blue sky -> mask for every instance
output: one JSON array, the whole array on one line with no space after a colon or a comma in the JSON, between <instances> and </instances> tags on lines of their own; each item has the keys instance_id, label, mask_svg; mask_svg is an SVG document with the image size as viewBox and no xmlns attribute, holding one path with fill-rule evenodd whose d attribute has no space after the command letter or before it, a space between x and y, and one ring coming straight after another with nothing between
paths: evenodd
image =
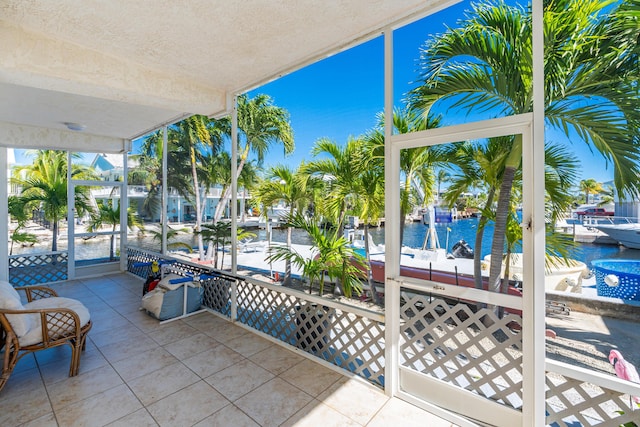
<instances>
[{"instance_id":1,"label":"blue sky","mask_svg":"<svg viewBox=\"0 0 640 427\"><path fill-rule=\"evenodd\" d=\"M383 37L378 38L312 65L252 91L250 95L265 93L272 97L275 104L289 110L296 146L295 152L285 159L281 149L272 149L265 161L265 166L278 163L285 163L294 167L302 161L311 159L310 151L315 141L324 136L344 145L349 136L357 136L372 128L376 122L376 114L382 111L384 106ZM396 107L403 105L402 101L408 91L414 86L413 82L418 78L417 67L420 47L430 35L444 32L447 26L455 27L457 21L469 7L469 2L464 1L452 7L394 32L394 100ZM607 170L601 155L591 153L583 141L571 146L581 161L583 169L582 179L593 178L600 182L611 181L613 174L611 167ZM547 141L570 143L562 133L547 129Z\"/></svg>"},{"instance_id":2,"label":"blue sky","mask_svg":"<svg viewBox=\"0 0 640 427\"><path fill-rule=\"evenodd\" d=\"M311 160L310 151L315 141L324 136L341 144L345 144L349 137L363 134L376 125L376 114L383 111L384 96L383 55L383 37L380 37L286 76L250 92L250 96L260 93L270 94L275 104L289 111L297 150L285 159L281 149L273 148L265 160L265 166L282 163L295 167L303 160ZM394 32L394 100L396 106L402 106L405 95L412 88L417 77L419 49L431 35L444 32L447 26L455 27L457 21L470 6L467 0ZM612 180L613 170L605 168L605 162L599 154L593 154L584 143L579 141L571 147L581 160L583 173L580 179L593 178L600 182ZM569 143L566 137L560 132L547 130L547 141ZM21 164L26 159L16 150L16 160Z\"/></svg>"}]
</instances>

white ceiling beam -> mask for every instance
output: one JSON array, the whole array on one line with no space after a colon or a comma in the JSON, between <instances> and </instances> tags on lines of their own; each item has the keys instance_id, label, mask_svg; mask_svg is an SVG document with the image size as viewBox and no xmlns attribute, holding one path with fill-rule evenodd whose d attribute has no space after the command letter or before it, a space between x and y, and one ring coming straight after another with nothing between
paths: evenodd
<instances>
[{"instance_id":1,"label":"white ceiling beam","mask_svg":"<svg viewBox=\"0 0 640 427\"><path fill-rule=\"evenodd\" d=\"M47 149L68 150L80 152L94 153L121 153L130 149L128 140L110 137L94 135L82 132L68 131L64 131L56 129L14 124L12 123L0 122L0 147L18 147L22 149Z\"/></svg>"},{"instance_id":2,"label":"white ceiling beam","mask_svg":"<svg viewBox=\"0 0 640 427\"><path fill-rule=\"evenodd\" d=\"M53 39L0 22L0 38L3 42L0 49L3 60L0 64L0 82L116 101L175 111L210 115L226 110L226 93L184 78L180 79L156 69L151 69L134 62L110 56L69 43ZM169 55L166 61L172 61Z\"/></svg>"}]
</instances>

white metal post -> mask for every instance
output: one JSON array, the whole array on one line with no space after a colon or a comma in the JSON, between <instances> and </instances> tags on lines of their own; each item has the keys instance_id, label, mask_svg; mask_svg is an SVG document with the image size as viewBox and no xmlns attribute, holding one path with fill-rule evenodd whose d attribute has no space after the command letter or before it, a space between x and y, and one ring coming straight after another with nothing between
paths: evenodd
<instances>
[{"instance_id":1,"label":"white metal post","mask_svg":"<svg viewBox=\"0 0 640 427\"><path fill-rule=\"evenodd\" d=\"M120 271L127 271L127 251L128 209L129 205L128 200L128 154L130 145L130 141L124 141L123 146L123 177L120 186L120 267Z\"/></svg>"},{"instance_id":2,"label":"white metal post","mask_svg":"<svg viewBox=\"0 0 640 427\"><path fill-rule=\"evenodd\" d=\"M168 166L168 127L166 124L163 128L162 163L162 191L161 212L162 242L161 253L166 256L167 250L167 240L168 194L168 178L167 174Z\"/></svg>"},{"instance_id":3,"label":"white metal post","mask_svg":"<svg viewBox=\"0 0 640 427\"><path fill-rule=\"evenodd\" d=\"M231 151L232 149L231 158L231 237L232 235L231 246L232 273L237 274L237 190L237 175L238 153L238 122L237 99L235 95L232 102L231 121Z\"/></svg>"},{"instance_id":4,"label":"white metal post","mask_svg":"<svg viewBox=\"0 0 640 427\"><path fill-rule=\"evenodd\" d=\"M75 186L72 182L72 155L71 151L67 151L67 230L68 252L68 280L72 280L76 277L75 270L75 229L74 231L75 217ZM52 236L54 239L56 236Z\"/></svg>"},{"instance_id":5,"label":"white metal post","mask_svg":"<svg viewBox=\"0 0 640 427\"><path fill-rule=\"evenodd\" d=\"M232 180L231 185L231 234L232 238L231 247L232 273L237 274L237 175L238 149L238 116L237 97L235 94L232 99L231 122L232 126L231 131L231 145L232 149L231 162L231 176ZM231 287L231 318L233 322L237 319L237 281L233 280Z\"/></svg>"},{"instance_id":6,"label":"white metal post","mask_svg":"<svg viewBox=\"0 0 640 427\"><path fill-rule=\"evenodd\" d=\"M0 212L8 212L9 176L7 153L8 148L0 147L0 170L4 171L2 174L2 179L0 183ZM0 242L8 242L8 232L10 221L10 216L6 215L7 222L0 227ZM0 280L9 281L9 263L7 262L0 267ZM7 244L0 245L0 259L8 260L9 252Z\"/></svg>"},{"instance_id":7,"label":"white metal post","mask_svg":"<svg viewBox=\"0 0 640 427\"><path fill-rule=\"evenodd\" d=\"M385 107L385 145L384 149L385 159L385 276L385 389L386 395L393 396L398 393L398 377L399 303L399 289L395 282L391 283L387 278L400 275L399 258L401 242L398 241L400 223L399 216L399 162L398 157L394 156L391 144L391 137L393 133L393 31L390 27L384 31L384 35Z\"/></svg>"},{"instance_id":8,"label":"white metal post","mask_svg":"<svg viewBox=\"0 0 640 427\"><path fill-rule=\"evenodd\" d=\"M529 287L523 290L523 414L523 425L532 426L545 426L545 300L544 270L545 246L544 197L545 193L544 178L544 110L545 106L544 79L544 45L543 0L532 0L533 107L532 132L523 136L523 192L529 204L524 212L529 212L530 218L523 217L523 226L529 227L530 231L524 230L525 237L523 252L530 262L524 262L524 277L529 279Z\"/></svg>"}]
</instances>

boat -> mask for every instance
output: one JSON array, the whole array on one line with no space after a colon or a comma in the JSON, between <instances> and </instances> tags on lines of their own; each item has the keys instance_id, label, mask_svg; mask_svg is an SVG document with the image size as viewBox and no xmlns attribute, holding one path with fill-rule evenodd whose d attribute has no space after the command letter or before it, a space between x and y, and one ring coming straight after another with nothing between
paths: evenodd
<instances>
[{"instance_id":1,"label":"boat","mask_svg":"<svg viewBox=\"0 0 640 427\"><path fill-rule=\"evenodd\" d=\"M400 264L401 275L427 280L440 281L444 283L470 287L475 287L473 257L474 251L466 241L461 240L452 246L452 252L447 252L444 248L420 249L403 246L401 251ZM586 263L576 260L557 257L547 257L545 272L545 291L572 293L582 294L582 279L590 273ZM384 283L385 279L384 263L385 245L377 245L369 234L369 243L372 273L374 281ZM510 285L509 293L513 295L521 295L521 291L514 285L523 283L523 253L512 253L510 257L509 275ZM486 290L491 256L487 255L481 263L481 272ZM364 248L364 236L356 234L356 238L350 240L355 248ZM504 276L505 264L503 259L502 274Z\"/></svg>"},{"instance_id":2,"label":"boat","mask_svg":"<svg viewBox=\"0 0 640 427\"><path fill-rule=\"evenodd\" d=\"M441 281L445 283L471 287L475 286L473 271L473 260L466 258L452 258L448 256L441 250L423 250L404 248L401 258L401 274L410 277L428 280ZM571 259L566 260L558 257L552 257L547 262L545 270L545 291L576 293L581 293L582 287L582 279L590 273L585 263ZM522 253L513 253L511 257L509 272L510 285L509 293L515 295L521 295L520 291L515 285L523 281ZM384 283L385 274L384 269L384 255L372 256L371 266L374 280ZM481 263L482 272L485 289L489 271L490 255L487 255Z\"/></svg>"},{"instance_id":3,"label":"boat","mask_svg":"<svg viewBox=\"0 0 640 427\"><path fill-rule=\"evenodd\" d=\"M603 232L623 246L633 249L640 249L640 223L625 223L621 224L601 224L593 225L591 226Z\"/></svg>"},{"instance_id":4,"label":"boat","mask_svg":"<svg viewBox=\"0 0 640 427\"><path fill-rule=\"evenodd\" d=\"M550 256L546 258L545 275L545 290L548 291L578 293L582 293L582 279L588 276L589 270L585 263L572 259L567 259L556 256ZM510 255L509 276L510 281L521 282L523 278L523 253L513 253ZM491 260L491 255L484 256L483 266L487 268ZM502 271L504 276L505 263L503 259Z\"/></svg>"}]
</instances>

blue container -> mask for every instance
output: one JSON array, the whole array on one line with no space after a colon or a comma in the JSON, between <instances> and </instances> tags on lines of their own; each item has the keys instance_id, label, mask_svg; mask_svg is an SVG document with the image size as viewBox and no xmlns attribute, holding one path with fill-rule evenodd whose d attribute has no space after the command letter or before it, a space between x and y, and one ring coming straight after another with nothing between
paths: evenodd
<instances>
[{"instance_id":1,"label":"blue container","mask_svg":"<svg viewBox=\"0 0 640 427\"><path fill-rule=\"evenodd\" d=\"M605 259L592 261L596 276L597 294L600 296L629 300L640 301L640 260Z\"/></svg>"}]
</instances>

